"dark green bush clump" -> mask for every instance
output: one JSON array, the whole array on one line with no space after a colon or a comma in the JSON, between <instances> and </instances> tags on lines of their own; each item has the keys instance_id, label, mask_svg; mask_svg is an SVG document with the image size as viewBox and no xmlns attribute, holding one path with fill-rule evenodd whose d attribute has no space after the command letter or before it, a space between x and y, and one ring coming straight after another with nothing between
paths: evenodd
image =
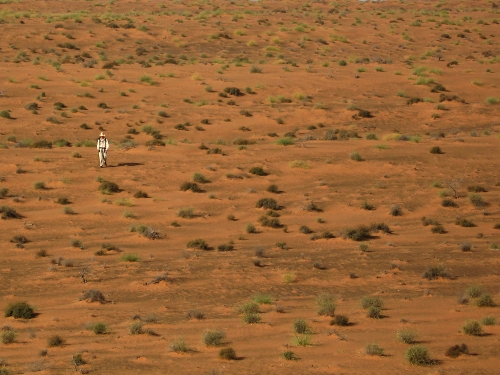
<instances>
[{"instance_id":1,"label":"dark green bush clump","mask_svg":"<svg viewBox=\"0 0 500 375\"><path fill-rule=\"evenodd\" d=\"M423 346L419 345L416 345L411 347L407 350L405 354L405 358L410 364L414 365L423 366L430 365L431 361L429 357L427 348Z\"/></svg>"},{"instance_id":2,"label":"dark green bush clump","mask_svg":"<svg viewBox=\"0 0 500 375\"><path fill-rule=\"evenodd\" d=\"M19 302L15 303L12 303L7 306L4 312L4 316L7 317L11 317L11 316L16 319L30 319L34 317L34 310L28 303L24 302Z\"/></svg>"},{"instance_id":3,"label":"dark green bush clump","mask_svg":"<svg viewBox=\"0 0 500 375\"><path fill-rule=\"evenodd\" d=\"M147 198L149 197L147 193L140 190L138 191L134 194L135 199L136 198Z\"/></svg>"},{"instance_id":4,"label":"dark green bush clump","mask_svg":"<svg viewBox=\"0 0 500 375\"><path fill-rule=\"evenodd\" d=\"M269 173L265 172L263 168L259 167L252 167L251 169L250 167L249 173L260 176L267 176L268 174Z\"/></svg>"},{"instance_id":5,"label":"dark green bush clump","mask_svg":"<svg viewBox=\"0 0 500 375\"><path fill-rule=\"evenodd\" d=\"M468 186L467 189L468 192L480 193L481 192L487 192L487 191L484 187L480 186Z\"/></svg>"},{"instance_id":6,"label":"dark green bush clump","mask_svg":"<svg viewBox=\"0 0 500 375\"><path fill-rule=\"evenodd\" d=\"M218 246L217 249L217 250L221 252L232 251L234 249L234 245L230 243L228 244L223 244Z\"/></svg>"},{"instance_id":7,"label":"dark green bush clump","mask_svg":"<svg viewBox=\"0 0 500 375\"><path fill-rule=\"evenodd\" d=\"M447 198L442 200L442 206L445 207L458 207L458 205L454 200Z\"/></svg>"},{"instance_id":8,"label":"dark green bush clump","mask_svg":"<svg viewBox=\"0 0 500 375\"><path fill-rule=\"evenodd\" d=\"M430 153L435 154L443 154L443 153L439 146L435 146L430 149Z\"/></svg>"},{"instance_id":9,"label":"dark green bush clump","mask_svg":"<svg viewBox=\"0 0 500 375\"><path fill-rule=\"evenodd\" d=\"M106 324L102 322L97 322L99 323L92 324L90 327L90 328L94 333L99 335L106 334L108 330L107 326Z\"/></svg>"},{"instance_id":10,"label":"dark green bush clump","mask_svg":"<svg viewBox=\"0 0 500 375\"><path fill-rule=\"evenodd\" d=\"M15 235L10 241L11 243L24 244L30 242L25 236L21 235Z\"/></svg>"},{"instance_id":11,"label":"dark green bush clump","mask_svg":"<svg viewBox=\"0 0 500 375\"><path fill-rule=\"evenodd\" d=\"M310 328L306 321L303 319L298 319L293 322L294 331L299 334L303 334L310 333Z\"/></svg>"},{"instance_id":12,"label":"dark green bush clump","mask_svg":"<svg viewBox=\"0 0 500 375\"><path fill-rule=\"evenodd\" d=\"M20 218L22 218L23 217L19 214L13 209L7 206L0 206L1 219Z\"/></svg>"},{"instance_id":13,"label":"dark green bush clump","mask_svg":"<svg viewBox=\"0 0 500 375\"><path fill-rule=\"evenodd\" d=\"M244 94L239 88L233 87L226 87L224 90L225 93L235 96L243 96Z\"/></svg>"},{"instance_id":14,"label":"dark green bush clump","mask_svg":"<svg viewBox=\"0 0 500 375\"><path fill-rule=\"evenodd\" d=\"M51 149L52 147L52 142L50 142L46 140L40 140L33 142L34 143L30 146L33 148L40 148Z\"/></svg>"},{"instance_id":15,"label":"dark green bush clump","mask_svg":"<svg viewBox=\"0 0 500 375\"><path fill-rule=\"evenodd\" d=\"M382 356L383 354L383 348L376 344L367 344L365 348L365 354L374 356L372 355Z\"/></svg>"},{"instance_id":16,"label":"dark green bush clump","mask_svg":"<svg viewBox=\"0 0 500 375\"><path fill-rule=\"evenodd\" d=\"M317 295L316 299L317 311L318 315L324 316L328 316L333 317L335 312L336 307L335 298L331 293L322 293L318 295Z\"/></svg>"},{"instance_id":17,"label":"dark green bush clump","mask_svg":"<svg viewBox=\"0 0 500 375\"><path fill-rule=\"evenodd\" d=\"M381 309L383 306L383 302L380 297L369 296L371 297L366 297L362 298L361 302L361 306L363 309L367 309L371 307L375 307Z\"/></svg>"},{"instance_id":18,"label":"dark green bush clump","mask_svg":"<svg viewBox=\"0 0 500 375\"><path fill-rule=\"evenodd\" d=\"M348 326L349 324L349 319L347 316L343 315L336 315L332 321L330 323L331 325L344 326Z\"/></svg>"},{"instance_id":19,"label":"dark green bush clump","mask_svg":"<svg viewBox=\"0 0 500 375\"><path fill-rule=\"evenodd\" d=\"M262 198L256 203L256 207L258 208L262 208L274 210L279 210L280 208L280 206L278 205L276 200L272 198Z\"/></svg>"},{"instance_id":20,"label":"dark green bush clump","mask_svg":"<svg viewBox=\"0 0 500 375\"><path fill-rule=\"evenodd\" d=\"M185 182L181 185L180 190L182 191L186 191L190 190L195 193L203 192L202 191L202 190L198 185L197 183L193 182Z\"/></svg>"},{"instance_id":21,"label":"dark green bush clump","mask_svg":"<svg viewBox=\"0 0 500 375\"><path fill-rule=\"evenodd\" d=\"M469 354L469 352L468 348L466 344L461 344L463 345L456 345L452 346L446 350L445 355L448 357L452 358L456 358L460 356L462 354Z\"/></svg>"},{"instance_id":22,"label":"dark green bush clump","mask_svg":"<svg viewBox=\"0 0 500 375\"><path fill-rule=\"evenodd\" d=\"M437 225L436 225L431 228L431 232L437 234L443 234L447 233L444 227L440 224L439 224Z\"/></svg>"},{"instance_id":23,"label":"dark green bush clump","mask_svg":"<svg viewBox=\"0 0 500 375\"><path fill-rule=\"evenodd\" d=\"M47 346L50 347L58 347L63 345L65 341L65 340L58 335L53 335L47 339Z\"/></svg>"},{"instance_id":24,"label":"dark green bush clump","mask_svg":"<svg viewBox=\"0 0 500 375\"><path fill-rule=\"evenodd\" d=\"M370 230L367 226L361 225L356 228L348 228L345 232L345 236L355 241L363 241L371 239Z\"/></svg>"},{"instance_id":25,"label":"dark green bush clump","mask_svg":"<svg viewBox=\"0 0 500 375\"><path fill-rule=\"evenodd\" d=\"M192 178L194 182L203 184L211 182L207 179L206 179L204 175L200 173L194 173Z\"/></svg>"},{"instance_id":26,"label":"dark green bush clump","mask_svg":"<svg viewBox=\"0 0 500 375\"><path fill-rule=\"evenodd\" d=\"M230 347L226 348L224 348L219 351L219 356L221 359L228 360L233 360L237 359L236 353L234 349Z\"/></svg>"},{"instance_id":27,"label":"dark green bush clump","mask_svg":"<svg viewBox=\"0 0 500 375\"><path fill-rule=\"evenodd\" d=\"M259 221L263 227L264 226L274 228L279 228L283 227L283 226L277 218L270 218L267 216L261 216L259 219Z\"/></svg>"},{"instance_id":28,"label":"dark green bush clump","mask_svg":"<svg viewBox=\"0 0 500 375\"><path fill-rule=\"evenodd\" d=\"M269 185L266 189L266 191L267 191L271 193L279 194L280 192L280 191L277 185L273 184Z\"/></svg>"},{"instance_id":29,"label":"dark green bush clump","mask_svg":"<svg viewBox=\"0 0 500 375\"><path fill-rule=\"evenodd\" d=\"M255 324L260 322L261 320L261 318L259 314L253 313L248 313L243 315L243 321L247 324Z\"/></svg>"},{"instance_id":30,"label":"dark green bush clump","mask_svg":"<svg viewBox=\"0 0 500 375\"><path fill-rule=\"evenodd\" d=\"M105 296L98 290L91 289L83 293L83 294L80 298L80 300L84 300L88 302L94 302L105 303L106 301Z\"/></svg>"},{"instance_id":31,"label":"dark green bush clump","mask_svg":"<svg viewBox=\"0 0 500 375\"><path fill-rule=\"evenodd\" d=\"M493 307L496 305L495 304L492 298L489 294L483 294L477 298L475 302L475 306L480 307Z\"/></svg>"},{"instance_id":32,"label":"dark green bush clump","mask_svg":"<svg viewBox=\"0 0 500 375\"><path fill-rule=\"evenodd\" d=\"M209 250L209 247L207 243L202 239L199 238L188 242L186 246L189 248L191 248L203 250Z\"/></svg>"},{"instance_id":33,"label":"dark green bush clump","mask_svg":"<svg viewBox=\"0 0 500 375\"><path fill-rule=\"evenodd\" d=\"M457 218L455 222L455 224L463 227L475 227L475 224L471 221L470 220Z\"/></svg>"},{"instance_id":34,"label":"dark green bush clump","mask_svg":"<svg viewBox=\"0 0 500 375\"><path fill-rule=\"evenodd\" d=\"M442 266L432 266L434 267L429 267L422 275L422 277L427 279L430 280L434 280L440 277L443 278L450 278L450 276L446 269Z\"/></svg>"},{"instance_id":35,"label":"dark green bush clump","mask_svg":"<svg viewBox=\"0 0 500 375\"><path fill-rule=\"evenodd\" d=\"M483 332L481 325L478 321L474 320L470 320L466 322L462 328L463 332L468 335L475 336L480 336L484 333Z\"/></svg>"},{"instance_id":36,"label":"dark green bush clump","mask_svg":"<svg viewBox=\"0 0 500 375\"><path fill-rule=\"evenodd\" d=\"M219 346L223 344L223 340L225 339L226 335L223 331L214 329L216 330L206 330L202 336L202 340L204 344L208 347L210 347Z\"/></svg>"},{"instance_id":37,"label":"dark green bush clump","mask_svg":"<svg viewBox=\"0 0 500 375\"><path fill-rule=\"evenodd\" d=\"M110 194L119 192L120 190L119 186L115 183L107 181L104 181L99 185L98 190L103 194Z\"/></svg>"}]
</instances>

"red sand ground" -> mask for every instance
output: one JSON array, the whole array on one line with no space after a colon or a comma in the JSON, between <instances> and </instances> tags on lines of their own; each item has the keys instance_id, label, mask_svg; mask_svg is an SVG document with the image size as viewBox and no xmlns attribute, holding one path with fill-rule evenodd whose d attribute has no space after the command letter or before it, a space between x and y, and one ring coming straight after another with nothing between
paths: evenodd
<instances>
[{"instance_id":1,"label":"red sand ground","mask_svg":"<svg viewBox=\"0 0 500 375\"><path fill-rule=\"evenodd\" d=\"M11 327L18 334L14 343L0 344L0 364L11 373L68 374L75 370L100 374L497 374L500 352L498 324L483 326L484 336L466 336L461 329L466 320L499 317L499 307L481 308L456 302L472 284L479 286L500 304L499 211L499 73L499 2L475 1L342 3L283 1L246 2L56 1L1 1L0 111L11 111L0 118L0 188L8 188L0 204L15 209L23 218L0 221L2 310L11 302L26 301L36 307L36 318L24 321L1 317L2 334ZM418 344L427 347L433 365L412 367L403 356L410 346L396 340L397 330L415 329ZM336 314L347 315L352 324L344 328L329 324L332 318L318 315L314 297L326 291L336 296ZM260 292L271 297L272 305L260 305L261 323L247 325L236 309ZM359 243L344 237L348 228L385 222L393 233L373 232L363 252ZM254 206L261 197L278 201L281 229L262 226L258 219L268 211ZM102 130L110 138L109 168L99 169L94 141ZM311 346L294 346L293 322L303 317L311 327ZM368 318L359 301L366 296L379 296L384 303L381 319ZM201 340L204 330L216 328L227 333L223 347L207 348ZM198 194L178 189L198 171L209 180ZM158 335L129 335L134 315ZM433 266L444 266L452 278L425 279L422 272ZM99 289L109 302L102 304L79 300L88 289ZM128 229L138 223L153 229L162 237L153 241ZM470 186L482 186L485 205L473 206L468 195ZM35 141L66 139L72 147L33 148ZM454 359L444 355L450 346L465 343L471 352ZM98 192L99 181L115 182L121 191L107 196ZM452 185L457 187L456 209L440 205ZM180 355L169 350L173 340L184 338L191 351ZM424 216L443 224L445 234L434 233L420 220ZM98 336L85 327L94 322L106 322L109 333ZM239 360L224 361L217 355L224 346L234 348ZM385 356L367 356L365 346L374 342L384 349ZM187 243L200 237L211 247L208 251L188 248ZM62 347L47 347L47 340L55 334L66 340ZM164 145L145 145L153 139L145 125L154 128ZM188 310L203 311L205 320L186 320ZM334 130L351 136L346 140L326 140ZM30 241L20 248L10 241L21 234ZM179 218L178 211L192 207L195 218ZM456 218L472 220L474 228L455 225ZM86 363L75 368L71 356L80 353ZM269 174L259 177L248 172L253 167L261 167ZM238 87L244 95L222 94L227 87ZM216 249L232 240L234 249L225 253ZM122 261L123 254L138 254L138 262ZM294 138L290 146L276 144L288 134ZM282 352L292 350L298 360L284 360ZM223 154L209 154L199 147L220 148ZM310 239L329 230L336 238ZM395 204L401 208L402 217L388 214ZM32 102L39 104L35 114L23 107ZM150 284L157 275L167 275L168 281ZM103 243L118 248L99 255ZM150 198L133 198L138 189L147 193ZM247 223L253 223L258 233L246 233ZM472 244L472 252L460 251L466 241ZM371 112L371 118L359 117L359 109ZM70 199L67 207L55 202L61 197ZM265 191L276 183L279 195ZM356 151L363 159L358 162L349 157ZM46 189L34 189L35 182L44 182ZM304 209L313 201L320 211ZM314 233L302 234L301 226L308 226ZM70 246L75 239L81 241L82 249ZM410 98L419 98L423 101L408 106ZM446 91L430 92L439 83ZM440 102L440 93L455 100ZM438 145L444 154L428 152ZM376 209L362 209L364 201ZM376 140L365 139L367 134L376 134ZM122 28L130 21L136 28Z\"/></svg>"}]
</instances>

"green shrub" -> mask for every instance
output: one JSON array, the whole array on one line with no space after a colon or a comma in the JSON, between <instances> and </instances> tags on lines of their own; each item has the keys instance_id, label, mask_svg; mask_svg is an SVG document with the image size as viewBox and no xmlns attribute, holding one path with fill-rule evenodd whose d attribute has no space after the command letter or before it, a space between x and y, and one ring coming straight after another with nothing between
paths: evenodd
<instances>
[{"instance_id":1,"label":"green shrub","mask_svg":"<svg viewBox=\"0 0 500 375\"><path fill-rule=\"evenodd\" d=\"M32 148L50 149L52 148L52 143L48 141L44 140L39 140L34 142L29 146Z\"/></svg>"},{"instance_id":2,"label":"green shrub","mask_svg":"<svg viewBox=\"0 0 500 375\"><path fill-rule=\"evenodd\" d=\"M472 221L465 219L457 218L455 222L455 224L463 227L475 227L475 225Z\"/></svg>"},{"instance_id":3,"label":"green shrub","mask_svg":"<svg viewBox=\"0 0 500 375\"><path fill-rule=\"evenodd\" d=\"M208 347L213 347L222 345L224 340L226 336L225 332L215 329L213 330L207 330L203 333L202 338L202 342Z\"/></svg>"},{"instance_id":4,"label":"green shrub","mask_svg":"<svg viewBox=\"0 0 500 375\"><path fill-rule=\"evenodd\" d=\"M258 303L254 301L250 301L252 302L246 302L239 306L238 305L237 312L240 314L246 314L250 313L257 314L260 312L260 307Z\"/></svg>"},{"instance_id":5,"label":"green shrub","mask_svg":"<svg viewBox=\"0 0 500 375\"><path fill-rule=\"evenodd\" d=\"M469 352L468 348L466 344L461 344L463 345L455 345L447 349L447 351L445 353L446 356L452 358L456 358L460 356L462 354L469 354Z\"/></svg>"},{"instance_id":6,"label":"green shrub","mask_svg":"<svg viewBox=\"0 0 500 375\"><path fill-rule=\"evenodd\" d=\"M37 190L42 190L46 189L46 186L44 182L38 181L40 182L35 182L33 186L34 189Z\"/></svg>"},{"instance_id":7,"label":"green shrub","mask_svg":"<svg viewBox=\"0 0 500 375\"><path fill-rule=\"evenodd\" d=\"M183 218L192 218L196 217L196 214L195 214L193 209L191 208L182 208L184 209L179 209L177 213L177 216Z\"/></svg>"},{"instance_id":8,"label":"green shrub","mask_svg":"<svg viewBox=\"0 0 500 375\"><path fill-rule=\"evenodd\" d=\"M278 205L276 200L272 198L260 198L256 204L257 209L258 208L262 208L274 210L279 210L280 208L280 206Z\"/></svg>"},{"instance_id":9,"label":"green shrub","mask_svg":"<svg viewBox=\"0 0 500 375\"><path fill-rule=\"evenodd\" d=\"M478 321L474 320L469 320L463 325L462 330L465 334L473 336L480 336L483 334L483 330L481 325Z\"/></svg>"},{"instance_id":10,"label":"green shrub","mask_svg":"<svg viewBox=\"0 0 500 375\"><path fill-rule=\"evenodd\" d=\"M349 324L349 318L345 315L335 315L334 319L331 320L330 325L344 326L348 326Z\"/></svg>"},{"instance_id":11,"label":"green shrub","mask_svg":"<svg viewBox=\"0 0 500 375\"><path fill-rule=\"evenodd\" d=\"M3 332L2 331L1 337L1 341L3 344L7 344L14 343L16 340L16 334L14 330L10 329Z\"/></svg>"},{"instance_id":12,"label":"green shrub","mask_svg":"<svg viewBox=\"0 0 500 375\"><path fill-rule=\"evenodd\" d=\"M430 360L427 348L423 346L419 345L416 345L411 347L406 351L405 355L405 359L412 365L424 366L429 365L431 364L431 360Z\"/></svg>"},{"instance_id":13,"label":"green shrub","mask_svg":"<svg viewBox=\"0 0 500 375\"><path fill-rule=\"evenodd\" d=\"M273 302L273 297L269 295L259 293L259 294L254 295L252 299L255 302L261 304L272 304Z\"/></svg>"},{"instance_id":14,"label":"green shrub","mask_svg":"<svg viewBox=\"0 0 500 375\"><path fill-rule=\"evenodd\" d=\"M63 345L65 341L63 338L58 335L51 335L47 340L47 346L50 347L59 347Z\"/></svg>"},{"instance_id":15,"label":"green shrub","mask_svg":"<svg viewBox=\"0 0 500 375\"><path fill-rule=\"evenodd\" d=\"M135 193L134 192L134 197L139 199L140 198L147 198L149 197L147 193L142 191L143 190L140 190Z\"/></svg>"},{"instance_id":16,"label":"green shrub","mask_svg":"<svg viewBox=\"0 0 500 375\"><path fill-rule=\"evenodd\" d=\"M105 303L106 299L104 295L98 290L91 289L89 290L84 292L80 298L80 300L84 300L91 303L94 302Z\"/></svg>"},{"instance_id":17,"label":"green shrub","mask_svg":"<svg viewBox=\"0 0 500 375\"><path fill-rule=\"evenodd\" d=\"M243 315L243 321L247 324L255 324L260 322L261 320L261 318L259 314L253 313L247 313Z\"/></svg>"},{"instance_id":18,"label":"green shrub","mask_svg":"<svg viewBox=\"0 0 500 375\"><path fill-rule=\"evenodd\" d=\"M367 344L365 348L365 354L374 356L372 355L382 356L383 354L383 350L379 345L372 343L371 344Z\"/></svg>"},{"instance_id":19,"label":"green shrub","mask_svg":"<svg viewBox=\"0 0 500 375\"><path fill-rule=\"evenodd\" d=\"M467 189L468 192L478 193L483 192L487 192L487 191L484 187L476 185L474 186L468 186Z\"/></svg>"},{"instance_id":20,"label":"green shrub","mask_svg":"<svg viewBox=\"0 0 500 375\"><path fill-rule=\"evenodd\" d=\"M233 360L237 359L236 353L234 349L230 347L226 348L224 348L219 351L219 358L223 359L224 360Z\"/></svg>"},{"instance_id":21,"label":"green shrub","mask_svg":"<svg viewBox=\"0 0 500 375\"><path fill-rule=\"evenodd\" d=\"M481 321L481 324L487 326L492 326L497 324L496 318L491 316L486 316L488 317L484 317Z\"/></svg>"},{"instance_id":22,"label":"green shrub","mask_svg":"<svg viewBox=\"0 0 500 375\"><path fill-rule=\"evenodd\" d=\"M121 256L121 260L127 262L135 262L139 261L139 256L136 254L126 253Z\"/></svg>"},{"instance_id":23,"label":"green shrub","mask_svg":"<svg viewBox=\"0 0 500 375\"><path fill-rule=\"evenodd\" d=\"M458 207L458 205L454 200L447 198L445 199L443 199L441 204L442 204L443 207Z\"/></svg>"},{"instance_id":24,"label":"green shrub","mask_svg":"<svg viewBox=\"0 0 500 375\"><path fill-rule=\"evenodd\" d=\"M286 350L286 351L282 353L282 357L287 360L298 360L298 359L295 354L291 351L290 350Z\"/></svg>"},{"instance_id":25,"label":"green shrub","mask_svg":"<svg viewBox=\"0 0 500 375\"><path fill-rule=\"evenodd\" d=\"M276 144L286 146L293 145L294 143L294 142L293 138L289 137L285 137L283 138L279 138L281 139L277 140Z\"/></svg>"},{"instance_id":26,"label":"green shrub","mask_svg":"<svg viewBox=\"0 0 500 375\"><path fill-rule=\"evenodd\" d=\"M354 161L358 161L359 162L364 160L361 155L357 152L354 152L349 155L350 159Z\"/></svg>"},{"instance_id":27,"label":"green shrub","mask_svg":"<svg viewBox=\"0 0 500 375\"><path fill-rule=\"evenodd\" d=\"M98 323L92 324L90 327L90 328L95 334L99 335L106 334L108 331L107 325L105 323L99 322Z\"/></svg>"},{"instance_id":28,"label":"green shrub","mask_svg":"<svg viewBox=\"0 0 500 375\"><path fill-rule=\"evenodd\" d=\"M206 183L210 182L210 181L206 179L204 175L200 173L194 173L192 177L193 181L199 183Z\"/></svg>"},{"instance_id":29,"label":"green shrub","mask_svg":"<svg viewBox=\"0 0 500 375\"><path fill-rule=\"evenodd\" d=\"M398 330L396 334L396 336L398 340L407 344L412 344L414 343L417 336L416 332L414 330L408 329L404 329L402 330Z\"/></svg>"},{"instance_id":30,"label":"green shrub","mask_svg":"<svg viewBox=\"0 0 500 375\"><path fill-rule=\"evenodd\" d=\"M370 140L376 140L378 139L376 134L372 133L370 133L366 135L365 139Z\"/></svg>"},{"instance_id":31,"label":"green shrub","mask_svg":"<svg viewBox=\"0 0 500 375\"><path fill-rule=\"evenodd\" d=\"M303 319L298 319L294 321L293 326L295 332L299 334L305 334L310 333L310 328L306 321Z\"/></svg>"},{"instance_id":32,"label":"green shrub","mask_svg":"<svg viewBox=\"0 0 500 375\"><path fill-rule=\"evenodd\" d=\"M19 214L13 209L7 206L0 206L1 219L20 218L22 218L23 217Z\"/></svg>"},{"instance_id":33,"label":"green shrub","mask_svg":"<svg viewBox=\"0 0 500 375\"><path fill-rule=\"evenodd\" d=\"M450 278L450 276L447 270L442 266L432 266L427 269L422 275L422 277L427 279L430 280L434 280L440 277L443 278Z\"/></svg>"},{"instance_id":34,"label":"green shrub","mask_svg":"<svg viewBox=\"0 0 500 375\"><path fill-rule=\"evenodd\" d=\"M186 353L190 351L192 351L191 350L186 343L184 338L176 338L170 345L170 350L177 353Z\"/></svg>"},{"instance_id":35,"label":"green shrub","mask_svg":"<svg viewBox=\"0 0 500 375\"><path fill-rule=\"evenodd\" d=\"M98 190L103 194L110 194L119 192L120 190L119 186L115 183L107 181L102 181L98 188Z\"/></svg>"},{"instance_id":36,"label":"green shrub","mask_svg":"<svg viewBox=\"0 0 500 375\"><path fill-rule=\"evenodd\" d=\"M346 229L345 234L346 237L351 239L355 241L365 241L371 239L370 230L367 226L361 225L356 228L350 228Z\"/></svg>"},{"instance_id":37,"label":"green shrub","mask_svg":"<svg viewBox=\"0 0 500 375\"><path fill-rule=\"evenodd\" d=\"M32 319L35 315L34 310L32 306L25 302L15 302L17 303L12 303L8 305L4 311L4 317L12 317L16 319Z\"/></svg>"},{"instance_id":38,"label":"green shrub","mask_svg":"<svg viewBox=\"0 0 500 375\"><path fill-rule=\"evenodd\" d=\"M496 305L495 304L492 298L489 294L484 294L482 295L476 299L475 304L475 306L480 307L493 307Z\"/></svg>"},{"instance_id":39,"label":"green shrub","mask_svg":"<svg viewBox=\"0 0 500 375\"><path fill-rule=\"evenodd\" d=\"M260 176L266 176L269 174L262 169L264 168L258 167L252 167L251 169L250 167L249 173Z\"/></svg>"},{"instance_id":40,"label":"green shrub","mask_svg":"<svg viewBox=\"0 0 500 375\"><path fill-rule=\"evenodd\" d=\"M188 242L186 246L189 248L191 248L203 250L209 250L209 247L205 240L199 238Z\"/></svg>"},{"instance_id":41,"label":"green shrub","mask_svg":"<svg viewBox=\"0 0 500 375\"><path fill-rule=\"evenodd\" d=\"M182 191L186 191L190 190L195 193L203 192L202 191L202 189L194 182L185 182L181 185L180 190Z\"/></svg>"},{"instance_id":42,"label":"green shrub","mask_svg":"<svg viewBox=\"0 0 500 375\"><path fill-rule=\"evenodd\" d=\"M472 285L466 289L465 294L467 297L472 298L476 298L480 297L483 293L483 288L479 286L475 285Z\"/></svg>"},{"instance_id":43,"label":"green shrub","mask_svg":"<svg viewBox=\"0 0 500 375\"><path fill-rule=\"evenodd\" d=\"M0 117L3 118L8 119L12 119L11 114L10 116L10 111L8 110L4 110L0 111Z\"/></svg>"},{"instance_id":44,"label":"green shrub","mask_svg":"<svg viewBox=\"0 0 500 375\"><path fill-rule=\"evenodd\" d=\"M140 322L133 322L128 328L129 334L134 335L142 334L146 331L143 330L143 324Z\"/></svg>"},{"instance_id":45,"label":"green shrub","mask_svg":"<svg viewBox=\"0 0 500 375\"><path fill-rule=\"evenodd\" d=\"M316 300L317 310L318 315L325 316L334 316L335 311L336 307L335 298L331 293L326 292L320 294L316 296Z\"/></svg>"},{"instance_id":46,"label":"green shrub","mask_svg":"<svg viewBox=\"0 0 500 375\"><path fill-rule=\"evenodd\" d=\"M361 306L363 309L367 309L371 307L376 307L381 309L383 306L383 301L378 297L371 296L367 297L363 297L361 300Z\"/></svg>"},{"instance_id":47,"label":"green shrub","mask_svg":"<svg viewBox=\"0 0 500 375\"><path fill-rule=\"evenodd\" d=\"M470 193L468 197L472 205L477 208L481 208L487 205L482 196L478 194L474 193Z\"/></svg>"},{"instance_id":48,"label":"green shrub","mask_svg":"<svg viewBox=\"0 0 500 375\"><path fill-rule=\"evenodd\" d=\"M311 345L311 335L309 334L297 334L292 340L293 344L297 346L303 346L303 347Z\"/></svg>"},{"instance_id":49,"label":"green shrub","mask_svg":"<svg viewBox=\"0 0 500 375\"><path fill-rule=\"evenodd\" d=\"M430 149L430 153L435 154L443 154L443 153L439 146L434 146Z\"/></svg>"},{"instance_id":50,"label":"green shrub","mask_svg":"<svg viewBox=\"0 0 500 375\"><path fill-rule=\"evenodd\" d=\"M379 319L382 318L381 311L381 309L377 307L372 306L367 309L367 317L375 319Z\"/></svg>"},{"instance_id":51,"label":"green shrub","mask_svg":"<svg viewBox=\"0 0 500 375\"><path fill-rule=\"evenodd\" d=\"M257 231L254 225L252 224L254 223L247 223L245 227L245 231L250 234L253 233L257 233Z\"/></svg>"}]
</instances>

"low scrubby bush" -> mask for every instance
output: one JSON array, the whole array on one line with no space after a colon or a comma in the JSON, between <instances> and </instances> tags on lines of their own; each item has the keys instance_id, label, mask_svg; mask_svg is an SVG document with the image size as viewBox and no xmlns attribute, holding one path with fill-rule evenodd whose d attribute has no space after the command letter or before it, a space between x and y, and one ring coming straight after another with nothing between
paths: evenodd
<instances>
[{"instance_id":1,"label":"low scrubby bush","mask_svg":"<svg viewBox=\"0 0 500 375\"><path fill-rule=\"evenodd\" d=\"M224 348L219 351L219 358L223 359L224 360L233 360L237 359L236 353L234 349L230 347L226 348Z\"/></svg>"},{"instance_id":2,"label":"low scrubby bush","mask_svg":"<svg viewBox=\"0 0 500 375\"><path fill-rule=\"evenodd\" d=\"M17 303L12 303L7 306L4 311L4 317L12 317L16 319L32 319L35 315L34 310L32 306L25 302L15 302Z\"/></svg>"},{"instance_id":3,"label":"low scrubby bush","mask_svg":"<svg viewBox=\"0 0 500 375\"><path fill-rule=\"evenodd\" d=\"M416 345L411 347L407 350L405 354L405 359L412 365L425 366L431 364L431 360L429 356L427 348L421 345Z\"/></svg>"},{"instance_id":4,"label":"low scrubby bush","mask_svg":"<svg viewBox=\"0 0 500 375\"><path fill-rule=\"evenodd\" d=\"M476 336L480 336L483 334L483 330L481 325L478 321L474 320L469 320L463 325L462 330L466 335Z\"/></svg>"},{"instance_id":5,"label":"low scrubby bush","mask_svg":"<svg viewBox=\"0 0 500 375\"><path fill-rule=\"evenodd\" d=\"M325 316L334 316L336 307L335 298L331 293L326 292L320 294L316 296L316 300L317 310L318 315Z\"/></svg>"}]
</instances>

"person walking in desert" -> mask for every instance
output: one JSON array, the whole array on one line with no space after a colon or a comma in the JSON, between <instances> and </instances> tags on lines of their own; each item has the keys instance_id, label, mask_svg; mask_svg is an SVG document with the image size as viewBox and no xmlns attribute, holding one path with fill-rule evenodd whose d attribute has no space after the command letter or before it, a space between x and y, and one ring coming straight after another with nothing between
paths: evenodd
<instances>
[{"instance_id":1,"label":"person walking in desert","mask_svg":"<svg viewBox=\"0 0 500 375\"><path fill-rule=\"evenodd\" d=\"M107 166L107 154L109 147L109 142L108 140L103 132L101 132L98 140L97 141L97 148L99 156L100 169L104 167L102 166Z\"/></svg>"}]
</instances>

